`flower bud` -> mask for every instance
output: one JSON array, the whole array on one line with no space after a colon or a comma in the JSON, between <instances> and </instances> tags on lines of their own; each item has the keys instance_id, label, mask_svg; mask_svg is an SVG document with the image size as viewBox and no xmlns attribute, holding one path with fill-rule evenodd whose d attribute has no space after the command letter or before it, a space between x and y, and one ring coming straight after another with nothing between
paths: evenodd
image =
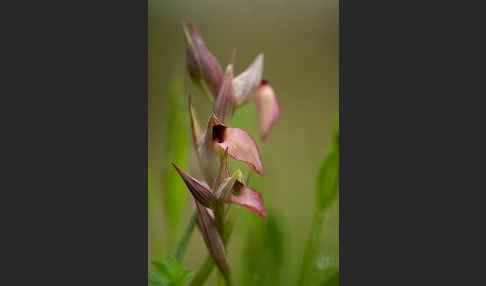
<instances>
[{"instance_id":1,"label":"flower bud","mask_svg":"<svg viewBox=\"0 0 486 286\"><path fill-rule=\"evenodd\" d=\"M218 62L208 49L196 29L192 22L188 21L189 29L184 25L186 48L186 64L192 79L199 85L202 77L214 97L217 95L222 82L222 70Z\"/></svg>"}]
</instances>

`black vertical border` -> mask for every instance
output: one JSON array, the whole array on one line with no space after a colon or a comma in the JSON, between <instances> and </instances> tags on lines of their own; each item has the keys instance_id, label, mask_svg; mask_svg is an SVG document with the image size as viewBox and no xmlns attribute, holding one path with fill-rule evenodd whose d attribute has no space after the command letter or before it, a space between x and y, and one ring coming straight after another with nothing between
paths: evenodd
<instances>
[{"instance_id":1,"label":"black vertical border","mask_svg":"<svg viewBox=\"0 0 486 286\"><path fill-rule=\"evenodd\" d=\"M12 274L13 281L1 285L29 285L40 284L61 285L148 285L148 243L147 180L148 148L147 144L148 120L147 115L148 87L147 40L148 0L124 1L86 1L78 2L26 1L12 4L17 6L3 9L7 30L3 42L8 50L2 66L9 74L2 85L4 97L16 102L1 105L13 114L2 113L8 120L12 134L2 132L2 138L13 141L12 148L5 149L13 156L9 171L2 181L13 180L9 187L1 187L11 195L19 197L17 202L10 198L1 199L14 209L8 212L13 229L2 228L2 233L13 236L13 242L3 244L13 251L11 266L2 279Z\"/></svg>"}]
</instances>

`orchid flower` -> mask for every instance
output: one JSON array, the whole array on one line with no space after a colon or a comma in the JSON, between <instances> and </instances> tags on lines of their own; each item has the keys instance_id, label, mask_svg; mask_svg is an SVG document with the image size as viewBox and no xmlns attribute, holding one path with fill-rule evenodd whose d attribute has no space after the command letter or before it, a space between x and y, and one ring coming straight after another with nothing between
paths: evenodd
<instances>
[{"instance_id":1,"label":"orchid flower","mask_svg":"<svg viewBox=\"0 0 486 286\"><path fill-rule=\"evenodd\" d=\"M241 171L237 171L230 177L224 179L217 191L211 189L205 184L189 175L173 164L173 165L187 186L192 196L199 204L208 208L213 209L217 204L230 203L236 204L246 208L252 212L264 218L268 217L265 210L262 197L260 193L248 187L244 184Z\"/></svg>"},{"instance_id":2,"label":"orchid flower","mask_svg":"<svg viewBox=\"0 0 486 286\"><path fill-rule=\"evenodd\" d=\"M228 66L223 79L222 70L218 61L210 52L194 26L191 22L188 22L190 28L190 32L184 25L186 44L186 62L189 73L192 79L198 86L204 90L204 83L211 90L213 98L217 100L225 93L232 93L231 100L236 102L231 111L227 99L224 102L227 106L220 102L223 115L216 113L225 122L227 116L231 117L235 108L243 105L252 100L255 102L259 113L259 126L261 139L265 140L268 136L271 129L278 119L280 112L280 107L275 92L266 79L263 79L263 54L259 54L253 62L241 73L232 80L232 84L227 83L227 79L232 77L233 71L233 65Z\"/></svg>"},{"instance_id":3,"label":"orchid flower","mask_svg":"<svg viewBox=\"0 0 486 286\"><path fill-rule=\"evenodd\" d=\"M191 96L189 96L189 108L190 112L193 142L196 153L200 166L203 170L204 176L208 182L212 182L214 178L214 173L209 166L217 153L221 154L227 149L230 156L235 159L245 163L256 172L261 175L265 174L259 151L255 141L249 133L242 129L238 128L232 128L226 125L213 113L211 114L206 131L203 133L198 120L192 107Z\"/></svg>"}]
</instances>

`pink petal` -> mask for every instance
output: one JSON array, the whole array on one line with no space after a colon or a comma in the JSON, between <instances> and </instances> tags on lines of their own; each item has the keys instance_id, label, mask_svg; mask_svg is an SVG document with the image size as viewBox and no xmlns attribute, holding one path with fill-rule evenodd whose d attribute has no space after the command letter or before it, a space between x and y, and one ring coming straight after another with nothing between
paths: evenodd
<instances>
[{"instance_id":1,"label":"pink petal","mask_svg":"<svg viewBox=\"0 0 486 286\"><path fill-rule=\"evenodd\" d=\"M262 78L263 66L263 54L259 54L252 64L244 71L233 79L233 84L235 92L235 96L237 105L241 105L247 101L259 86Z\"/></svg>"},{"instance_id":2,"label":"pink petal","mask_svg":"<svg viewBox=\"0 0 486 286\"><path fill-rule=\"evenodd\" d=\"M192 195L198 202L206 207L210 207L216 204L217 200L216 196L210 191L208 187L194 178L182 171L179 167L172 163L175 168L185 183Z\"/></svg>"},{"instance_id":3,"label":"pink petal","mask_svg":"<svg viewBox=\"0 0 486 286\"><path fill-rule=\"evenodd\" d=\"M259 111L260 131L262 140L265 140L269 133L272 127L276 122L279 116L280 112L280 107L277 98L273 89L266 81L262 81L261 85L257 91L256 98L255 98L258 111Z\"/></svg>"},{"instance_id":4,"label":"pink petal","mask_svg":"<svg viewBox=\"0 0 486 286\"><path fill-rule=\"evenodd\" d=\"M237 204L246 208L260 216L267 218L267 215L263 205L263 201L262 197L260 193L248 187L241 185L240 190L232 193L230 199L231 202Z\"/></svg>"},{"instance_id":5,"label":"pink petal","mask_svg":"<svg viewBox=\"0 0 486 286\"><path fill-rule=\"evenodd\" d=\"M222 85L220 89L216 100L214 104L214 112L217 117L223 122L229 121L233 116L236 104L234 90L232 82L233 74L233 66L230 64L227 68L224 77Z\"/></svg>"},{"instance_id":6,"label":"pink petal","mask_svg":"<svg viewBox=\"0 0 486 286\"><path fill-rule=\"evenodd\" d=\"M228 154L233 158L247 164L260 175L265 175L258 148L254 140L249 133L239 128L230 128L223 125L213 126L213 139L216 145L223 151L227 149Z\"/></svg>"}]
</instances>

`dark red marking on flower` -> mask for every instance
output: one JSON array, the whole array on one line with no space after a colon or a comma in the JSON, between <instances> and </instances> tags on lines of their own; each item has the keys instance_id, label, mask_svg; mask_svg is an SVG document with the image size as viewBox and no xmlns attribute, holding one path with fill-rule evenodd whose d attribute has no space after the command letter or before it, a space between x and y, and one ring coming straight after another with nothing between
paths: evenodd
<instances>
[{"instance_id":1,"label":"dark red marking on flower","mask_svg":"<svg viewBox=\"0 0 486 286\"><path fill-rule=\"evenodd\" d=\"M224 133L226 129L226 127L222 125L217 125L213 126L213 140L217 140L219 142L217 143L222 143L224 140Z\"/></svg>"},{"instance_id":2,"label":"dark red marking on flower","mask_svg":"<svg viewBox=\"0 0 486 286\"><path fill-rule=\"evenodd\" d=\"M260 84L260 86L267 85L268 84L268 80L266 78L262 78Z\"/></svg>"},{"instance_id":3,"label":"dark red marking on flower","mask_svg":"<svg viewBox=\"0 0 486 286\"><path fill-rule=\"evenodd\" d=\"M243 188L244 188L244 184L241 183L241 182L237 180L234 184L232 190L235 195L238 195Z\"/></svg>"}]
</instances>

